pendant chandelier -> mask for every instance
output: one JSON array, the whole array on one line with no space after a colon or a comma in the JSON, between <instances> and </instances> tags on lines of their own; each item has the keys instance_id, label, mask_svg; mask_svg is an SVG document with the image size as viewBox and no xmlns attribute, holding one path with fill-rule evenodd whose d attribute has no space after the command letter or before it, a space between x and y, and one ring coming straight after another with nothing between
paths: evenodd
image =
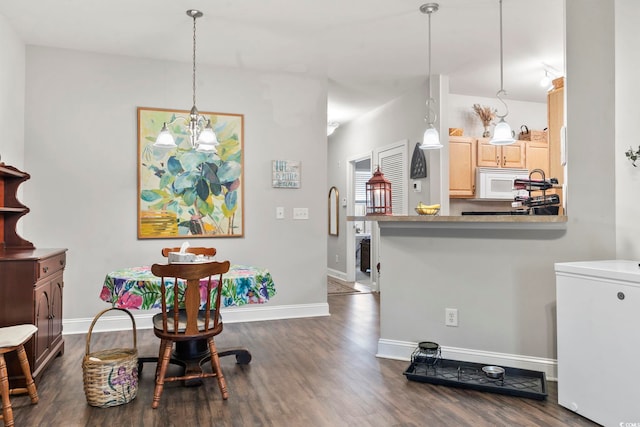
<instances>
[{"instance_id":1,"label":"pendant chandelier","mask_svg":"<svg viewBox=\"0 0 640 427\"><path fill-rule=\"evenodd\" d=\"M177 147L175 140L167 127L180 120L185 121L191 147L197 151L208 153L215 153L218 141L211 125L211 121L202 115L200 115L196 106L196 20L204 15L200 10L189 9L185 13L193 19L193 54L192 93L193 105L190 111L188 118L181 116L177 116L170 122L164 122L162 129L153 146L159 148L164 148L169 149Z\"/></svg>"},{"instance_id":2,"label":"pendant chandelier","mask_svg":"<svg viewBox=\"0 0 640 427\"><path fill-rule=\"evenodd\" d=\"M509 124L504 119L508 114L508 107L506 103L501 97L507 94L503 87L503 30L502 7L502 0L499 0L500 12L500 89L495 96L504 104L506 110L504 115L495 114L500 120L495 127L493 136L490 141L490 144L495 145L506 145L513 144L515 141L513 132Z\"/></svg>"},{"instance_id":3,"label":"pendant chandelier","mask_svg":"<svg viewBox=\"0 0 640 427\"><path fill-rule=\"evenodd\" d=\"M425 121L427 124L427 128L424 134L422 143L420 146L421 149L437 149L442 148L438 132L434 127L434 123L437 119L437 115L433 106L435 101L431 96L431 84L432 80L431 71L431 14L436 12L439 8L438 3L429 3L421 5L420 9L421 12L428 15L428 73L427 96L426 107L427 105L427 113L425 117Z\"/></svg>"}]
</instances>

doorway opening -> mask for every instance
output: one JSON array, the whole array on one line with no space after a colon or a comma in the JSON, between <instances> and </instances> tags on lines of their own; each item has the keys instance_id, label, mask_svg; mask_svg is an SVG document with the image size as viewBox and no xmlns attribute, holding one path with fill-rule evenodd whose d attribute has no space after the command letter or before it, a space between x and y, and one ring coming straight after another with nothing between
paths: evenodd
<instances>
[{"instance_id":1,"label":"doorway opening","mask_svg":"<svg viewBox=\"0 0 640 427\"><path fill-rule=\"evenodd\" d=\"M355 282L355 286L361 290L373 289L373 282L372 265L374 257L372 255L372 221L354 221L348 223L346 238L346 281ZM372 152L348 158L347 210L349 215L365 217L366 213L366 184L372 175Z\"/></svg>"},{"instance_id":2,"label":"doorway opening","mask_svg":"<svg viewBox=\"0 0 640 427\"><path fill-rule=\"evenodd\" d=\"M369 221L354 221L355 237L355 282L365 285L371 285L371 247L372 223ZM366 216L366 183L371 177L371 157L354 162L354 216Z\"/></svg>"}]
</instances>

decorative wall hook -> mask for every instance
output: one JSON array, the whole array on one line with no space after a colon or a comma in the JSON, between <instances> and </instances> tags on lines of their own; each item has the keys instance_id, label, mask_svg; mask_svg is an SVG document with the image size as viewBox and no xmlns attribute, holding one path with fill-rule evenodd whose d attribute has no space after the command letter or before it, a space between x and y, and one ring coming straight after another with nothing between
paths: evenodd
<instances>
[{"instance_id":1,"label":"decorative wall hook","mask_svg":"<svg viewBox=\"0 0 640 427\"><path fill-rule=\"evenodd\" d=\"M631 147L625 153L626 156L631 162L634 167L637 167L636 162L640 157L640 146L637 148L639 149L634 151Z\"/></svg>"}]
</instances>

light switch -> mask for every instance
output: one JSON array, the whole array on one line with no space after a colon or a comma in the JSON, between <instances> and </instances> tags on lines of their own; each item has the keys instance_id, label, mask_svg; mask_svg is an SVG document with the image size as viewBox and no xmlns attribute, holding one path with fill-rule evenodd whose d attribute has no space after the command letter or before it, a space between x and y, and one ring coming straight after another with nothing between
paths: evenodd
<instances>
[{"instance_id":1,"label":"light switch","mask_svg":"<svg viewBox=\"0 0 640 427\"><path fill-rule=\"evenodd\" d=\"M414 192L421 192L421 181L413 181L413 186Z\"/></svg>"},{"instance_id":2,"label":"light switch","mask_svg":"<svg viewBox=\"0 0 640 427\"><path fill-rule=\"evenodd\" d=\"M285 211L284 207L276 207L276 219L284 219L285 217Z\"/></svg>"},{"instance_id":3,"label":"light switch","mask_svg":"<svg viewBox=\"0 0 640 427\"><path fill-rule=\"evenodd\" d=\"M296 220L308 220L309 218L309 213L308 208L293 208L293 219Z\"/></svg>"}]
</instances>

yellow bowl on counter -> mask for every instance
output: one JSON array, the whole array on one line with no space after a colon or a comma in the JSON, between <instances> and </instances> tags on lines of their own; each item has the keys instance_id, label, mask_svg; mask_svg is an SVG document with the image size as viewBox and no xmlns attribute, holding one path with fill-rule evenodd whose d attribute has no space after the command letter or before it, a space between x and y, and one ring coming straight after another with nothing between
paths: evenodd
<instances>
[{"instance_id":1,"label":"yellow bowl on counter","mask_svg":"<svg viewBox=\"0 0 640 427\"><path fill-rule=\"evenodd\" d=\"M415 210L419 215L436 215L440 212L440 208L430 208L420 207L416 207Z\"/></svg>"}]
</instances>

